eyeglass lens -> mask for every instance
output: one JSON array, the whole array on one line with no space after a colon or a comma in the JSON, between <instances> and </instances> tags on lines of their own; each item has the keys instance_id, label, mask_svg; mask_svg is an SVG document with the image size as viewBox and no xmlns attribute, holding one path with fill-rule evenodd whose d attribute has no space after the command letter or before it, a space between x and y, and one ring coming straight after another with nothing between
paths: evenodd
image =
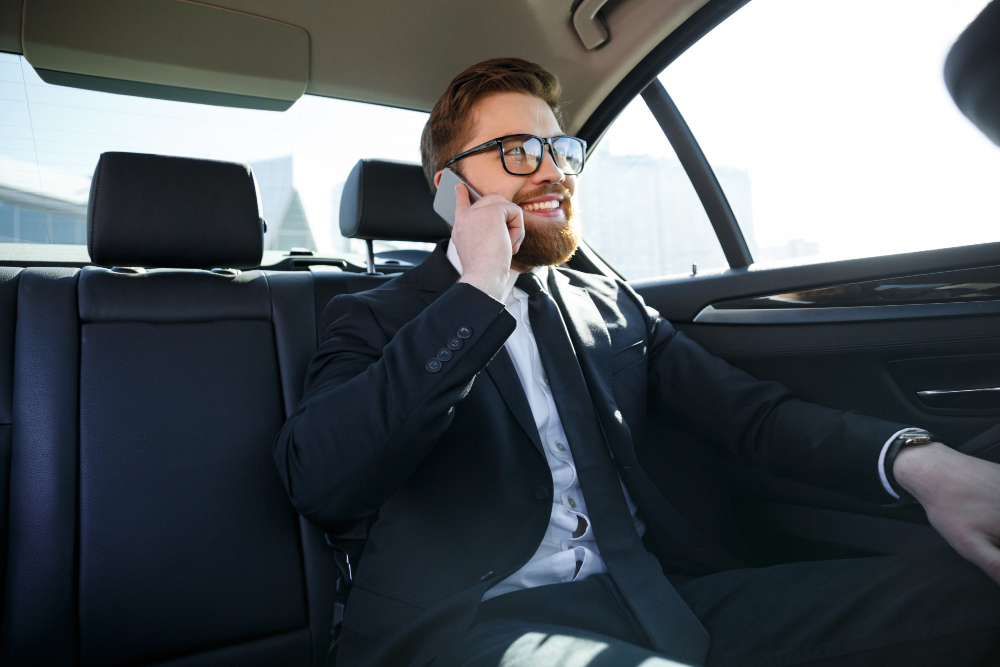
<instances>
[{"instance_id":1,"label":"eyeglass lens","mask_svg":"<svg viewBox=\"0 0 1000 667\"><path fill-rule=\"evenodd\" d=\"M507 170L515 174L529 174L534 173L543 157L544 145L539 138L528 135L505 138L502 145L504 162ZM584 148L581 141L573 137L558 137L552 141L556 158L556 163L560 170L569 175L578 174L582 171L585 157Z\"/></svg>"}]
</instances>

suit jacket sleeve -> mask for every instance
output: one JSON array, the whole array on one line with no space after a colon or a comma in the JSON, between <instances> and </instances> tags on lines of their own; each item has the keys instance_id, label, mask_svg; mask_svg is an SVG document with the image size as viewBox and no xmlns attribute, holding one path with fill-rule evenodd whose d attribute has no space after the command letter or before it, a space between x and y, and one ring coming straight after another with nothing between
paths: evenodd
<instances>
[{"instance_id":1,"label":"suit jacket sleeve","mask_svg":"<svg viewBox=\"0 0 1000 667\"><path fill-rule=\"evenodd\" d=\"M654 310L648 308L635 296L646 313L649 336L649 379L651 399L679 416L729 453L775 474L853 494L879 503L893 502L879 478L878 461L882 447L893 434L908 426L866 416L853 411L835 410L800 400L780 383L760 380L712 355L673 327Z\"/></svg>"},{"instance_id":2,"label":"suit jacket sleeve","mask_svg":"<svg viewBox=\"0 0 1000 667\"><path fill-rule=\"evenodd\" d=\"M304 397L279 434L274 449L276 463L294 506L306 518L331 532L341 532L376 511L411 475L451 423L454 405L469 391L475 377L498 352L517 324L501 303L470 285L458 282L391 337L381 327L370 296L346 295L336 297L327 308L327 318L332 318L308 371ZM472 333L438 372L430 372L425 364L465 326Z\"/></svg>"}]
</instances>

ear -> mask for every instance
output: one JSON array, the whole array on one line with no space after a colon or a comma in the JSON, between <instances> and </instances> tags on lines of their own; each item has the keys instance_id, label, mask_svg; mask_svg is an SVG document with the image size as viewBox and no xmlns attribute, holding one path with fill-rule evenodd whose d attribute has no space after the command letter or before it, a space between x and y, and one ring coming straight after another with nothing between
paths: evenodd
<instances>
[{"instance_id":1,"label":"ear","mask_svg":"<svg viewBox=\"0 0 1000 667\"><path fill-rule=\"evenodd\" d=\"M442 176L443 172L443 170L438 170L440 171L437 171L434 177L434 183L436 189L439 186L440 180Z\"/></svg>"}]
</instances>

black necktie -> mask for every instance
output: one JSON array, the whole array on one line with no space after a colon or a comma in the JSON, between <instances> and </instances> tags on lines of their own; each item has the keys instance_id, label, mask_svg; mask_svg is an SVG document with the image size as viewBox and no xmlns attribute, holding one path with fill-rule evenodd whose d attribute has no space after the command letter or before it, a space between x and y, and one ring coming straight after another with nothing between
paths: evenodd
<instances>
[{"instance_id":1,"label":"black necktie","mask_svg":"<svg viewBox=\"0 0 1000 667\"><path fill-rule=\"evenodd\" d=\"M704 664L710 641L709 635L698 619L654 563L637 533L589 391L558 306L542 288L542 283L535 274L528 272L518 277L515 285L528 294L530 324L567 439L571 449L598 547L610 574L648 638L651 647L671 657L698 664Z\"/></svg>"}]
</instances>

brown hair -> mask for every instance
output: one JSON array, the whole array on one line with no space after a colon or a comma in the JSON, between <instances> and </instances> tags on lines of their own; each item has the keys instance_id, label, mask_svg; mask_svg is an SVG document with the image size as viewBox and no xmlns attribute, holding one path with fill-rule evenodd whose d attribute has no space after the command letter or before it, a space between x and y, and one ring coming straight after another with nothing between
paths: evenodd
<instances>
[{"instance_id":1,"label":"brown hair","mask_svg":"<svg viewBox=\"0 0 1000 667\"><path fill-rule=\"evenodd\" d=\"M431 189L435 190L434 177L447 161L456 155L467 140L471 130L470 115L475 104L486 95L504 92L520 92L540 98L551 108L560 127L563 127L560 103L561 88L557 77L541 66L523 59L508 57L487 60L467 68L453 79L445 92L434 106L422 133L420 146L423 168Z\"/></svg>"}]
</instances>

